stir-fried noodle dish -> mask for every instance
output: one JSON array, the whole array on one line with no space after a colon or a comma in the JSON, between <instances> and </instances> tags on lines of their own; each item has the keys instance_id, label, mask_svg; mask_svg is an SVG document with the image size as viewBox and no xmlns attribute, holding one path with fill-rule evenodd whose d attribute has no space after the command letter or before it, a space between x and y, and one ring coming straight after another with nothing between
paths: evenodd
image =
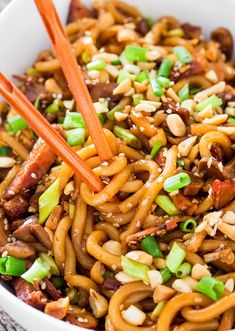
<instances>
[{"instance_id":1,"label":"stir-fried noodle dish","mask_svg":"<svg viewBox=\"0 0 235 331\"><path fill-rule=\"evenodd\" d=\"M209 40L203 37L201 27L181 22L171 16L160 17L156 20L142 16L138 9L123 2L97 0L89 10L77 0L72 0L66 30L109 146L114 156L106 162L101 160L67 84L54 50L43 50L23 75L15 75L19 88L102 181L103 189L96 193L74 173L28 126L22 117L11 107L4 102L0 103L1 120L0 139L0 215L0 274L21 301L56 318L87 329L113 331L144 331L231 330L235 324L235 137L235 68L232 60L233 42L231 33L223 26L212 31Z\"/></svg>"}]
</instances>

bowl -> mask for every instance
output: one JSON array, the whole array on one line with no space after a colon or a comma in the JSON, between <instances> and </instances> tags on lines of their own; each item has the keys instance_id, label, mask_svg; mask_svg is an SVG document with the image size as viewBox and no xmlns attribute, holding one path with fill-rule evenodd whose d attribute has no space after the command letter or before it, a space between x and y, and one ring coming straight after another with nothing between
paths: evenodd
<instances>
[{"instance_id":1,"label":"bowl","mask_svg":"<svg viewBox=\"0 0 235 331\"><path fill-rule=\"evenodd\" d=\"M0 43L1 47L0 58L0 70L11 78L12 74L21 73L33 62L40 50L50 47L48 38L38 13L34 4L33 0L13 0L8 6L0 15ZM222 26L229 28L235 38L234 18L235 4L235 0L199 0L197 1L189 0L126 0L127 2L135 5L147 16L152 16L159 17L165 15L173 15L182 22L189 22L203 27L203 33L208 37L211 30L217 27ZM27 305L16 298L10 291L6 283L0 280L0 304L4 310L18 322L28 331L47 331L51 330L62 331L88 330L83 328L77 327L55 319ZM54 0L61 18L65 23L67 15L70 0ZM92 1L86 0L82 1L88 5Z\"/></svg>"}]
</instances>

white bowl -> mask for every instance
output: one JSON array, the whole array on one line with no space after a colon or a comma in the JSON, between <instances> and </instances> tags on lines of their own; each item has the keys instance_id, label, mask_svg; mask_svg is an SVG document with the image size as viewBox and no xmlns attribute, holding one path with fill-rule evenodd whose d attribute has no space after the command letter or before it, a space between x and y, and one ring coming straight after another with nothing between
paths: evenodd
<instances>
[{"instance_id":1,"label":"white bowl","mask_svg":"<svg viewBox=\"0 0 235 331\"><path fill-rule=\"evenodd\" d=\"M38 52L43 49L49 47L49 42L43 26L35 7L33 0L13 0L7 8L0 14L0 71L10 76L15 73L22 73L26 68L32 64ZM182 22L189 22L193 24L197 24L203 27L203 31L208 37L211 30L220 26L224 26L230 29L235 37L234 19L235 5L235 0L200 0L196 1L192 0L128 0L126 1L139 7L145 15L158 17L164 15L173 15ZM48 331L52 330L61 331L69 331L88 330L82 328L70 325L55 319L27 305L16 298L8 289L6 284L0 280L0 306L5 310L28 331ZM55 0L59 13L65 23L70 0ZM90 3L92 1L86 0L82 0L86 3Z\"/></svg>"}]
</instances>

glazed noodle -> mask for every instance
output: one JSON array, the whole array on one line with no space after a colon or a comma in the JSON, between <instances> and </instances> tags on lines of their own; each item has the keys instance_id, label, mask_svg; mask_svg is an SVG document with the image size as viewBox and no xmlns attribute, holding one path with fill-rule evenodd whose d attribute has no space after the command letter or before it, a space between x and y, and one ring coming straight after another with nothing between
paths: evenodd
<instances>
[{"instance_id":1,"label":"glazed noodle","mask_svg":"<svg viewBox=\"0 0 235 331\"><path fill-rule=\"evenodd\" d=\"M205 40L200 27L186 23L182 24L172 17L161 17L156 21L142 16L138 9L119 1L95 1L91 12L77 0L72 0L66 30L87 85L110 148L114 156L110 161L101 162L82 117L73 100L57 59L53 51L42 51L33 65L22 75L15 77L26 96L61 133L69 144L103 182L104 188L99 192L94 192L40 140L35 144L37 137L18 114L4 102L0 103L1 118L0 145L0 195L1 201L0 234L0 276L11 285L18 298L51 316L88 329L112 331L146 331L229 330L235 327L235 295L234 291L235 271L235 116L234 63L231 59L233 51L233 39L226 27L212 31L210 40Z\"/></svg>"}]
</instances>

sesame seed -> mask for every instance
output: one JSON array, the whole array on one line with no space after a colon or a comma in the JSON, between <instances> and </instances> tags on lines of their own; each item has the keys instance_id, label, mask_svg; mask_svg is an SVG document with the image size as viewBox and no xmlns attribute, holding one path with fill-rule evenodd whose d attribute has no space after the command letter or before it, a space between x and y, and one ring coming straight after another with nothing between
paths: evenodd
<instances>
[{"instance_id":1,"label":"sesame seed","mask_svg":"<svg viewBox=\"0 0 235 331\"><path fill-rule=\"evenodd\" d=\"M45 290L46 288L46 283L44 282L42 282L41 287L42 290Z\"/></svg>"},{"instance_id":2,"label":"sesame seed","mask_svg":"<svg viewBox=\"0 0 235 331\"><path fill-rule=\"evenodd\" d=\"M35 173L31 173L31 177L35 179L37 179L37 177Z\"/></svg>"},{"instance_id":3,"label":"sesame seed","mask_svg":"<svg viewBox=\"0 0 235 331\"><path fill-rule=\"evenodd\" d=\"M8 255L8 251L4 251L2 254L2 257L6 257Z\"/></svg>"}]
</instances>

